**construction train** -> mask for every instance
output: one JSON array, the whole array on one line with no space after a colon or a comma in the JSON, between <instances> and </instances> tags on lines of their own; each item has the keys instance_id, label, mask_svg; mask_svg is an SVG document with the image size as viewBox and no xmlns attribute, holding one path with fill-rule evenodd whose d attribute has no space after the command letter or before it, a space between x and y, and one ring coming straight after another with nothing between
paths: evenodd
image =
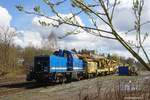
<instances>
[{"instance_id":1,"label":"construction train","mask_svg":"<svg viewBox=\"0 0 150 100\"><path fill-rule=\"evenodd\" d=\"M55 51L52 55L46 56L38 56L34 57L34 65L31 69L27 75L27 81L30 81L35 80L39 82L63 82L70 82L73 80L78 80L95 77L103 75L107 75L115 73L117 69L118 63L118 62L114 60L106 59L105 57L99 56L95 57L97 56L81 53L77 53L73 51L63 50L57 50L59 51Z\"/></svg>"}]
</instances>

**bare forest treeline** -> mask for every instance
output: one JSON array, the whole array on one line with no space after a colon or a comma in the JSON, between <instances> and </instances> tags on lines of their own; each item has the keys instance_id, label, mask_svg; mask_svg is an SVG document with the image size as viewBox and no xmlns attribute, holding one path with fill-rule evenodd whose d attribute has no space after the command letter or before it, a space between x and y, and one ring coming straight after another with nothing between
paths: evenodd
<instances>
[{"instance_id":1,"label":"bare forest treeline","mask_svg":"<svg viewBox=\"0 0 150 100\"><path fill-rule=\"evenodd\" d=\"M16 73L14 74L22 73L20 74L26 73L28 68L33 65L33 62L34 56L43 55L48 55L52 54L55 49L57 45L57 39L55 35L54 37L54 33L50 34L47 39L43 42L43 46L40 48L32 46L34 45L30 45L28 46L23 48L20 46L15 45L14 40L16 35L19 34L16 30L9 27L5 28L1 27L0 30L0 77L6 75L10 73ZM112 59L118 61L119 61L124 64L127 63L131 66L134 65L136 65L138 67L143 66L140 63L136 62L135 61L133 58L128 58L122 57L118 55L103 54L99 54L109 58L107 59ZM84 49L80 51L77 52L80 52L84 50ZM140 67L143 68L145 67Z\"/></svg>"},{"instance_id":2,"label":"bare forest treeline","mask_svg":"<svg viewBox=\"0 0 150 100\"><path fill-rule=\"evenodd\" d=\"M47 55L52 53L52 50L38 49L40 48L33 47L29 47L31 46L23 48L22 48L18 46L11 45L5 49L6 47L6 45L2 43L0 43L0 47L1 46L3 45L2 49L0 49L0 76L2 76L9 73L15 72L20 73L20 71L24 73L26 73L27 68L32 65L33 65L33 62L34 56L43 55Z\"/></svg>"},{"instance_id":3,"label":"bare forest treeline","mask_svg":"<svg viewBox=\"0 0 150 100\"><path fill-rule=\"evenodd\" d=\"M10 73L16 73L14 74L21 73L26 73L27 67L31 65L32 65L33 61L33 57L39 55L47 55L51 54L53 50L52 51L52 46L49 44L46 45L48 46L44 46L41 48L34 47L33 45L30 45L24 48L23 48L19 46L15 45L14 40L16 35L19 34L15 29L8 27L0 27L0 77L6 75ZM48 41L46 42L51 42L52 44L52 41Z\"/></svg>"}]
</instances>

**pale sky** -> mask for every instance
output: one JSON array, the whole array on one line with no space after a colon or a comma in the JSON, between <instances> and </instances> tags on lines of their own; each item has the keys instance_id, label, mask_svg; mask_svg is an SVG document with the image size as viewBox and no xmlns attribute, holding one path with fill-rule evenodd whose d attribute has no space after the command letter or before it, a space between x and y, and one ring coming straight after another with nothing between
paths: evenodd
<instances>
[{"instance_id":1,"label":"pale sky","mask_svg":"<svg viewBox=\"0 0 150 100\"><path fill-rule=\"evenodd\" d=\"M23 47L25 47L31 44L37 47L41 47L41 43L43 38L47 37L52 31L58 36L62 36L66 33L65 32L72 29L72 26L65 25L61 25L59 28L49 27L43 27L39 25L38 21L40 20L44 20L48 22L51 22L48 19L36 16L31 15L27 15L19 12L15 9L15 5L20 4L22 4L28 8L33 8L34 5L40 5L43 7L50 17L55 17L55 15L54 15L49 12L47 7L44 7L44 5L41 1L43 0L0 0L0 25L3 26L15 27L20 34L17 35L14 40L14 43ZM118 54L122 56L128 57L132 57L130 53L116 41L112 40L109 40L94 36L85 32L74 35L71 35L61 40L58 40L58 48L66 48L70 49L74 48L79 49L93 49L98 51L101 53L105 53ZM133 13L131 9L132 4L132 0L121 0L120 4L116 10L114 20L115 27L117 28L118 32L123 33L130 29L134 27L134 17ZM149 21L150 21L150 0L145 0L145 3L143 11L142 22ZM82 25L86 25L89 24L85 21L88 20L82 15L77 17L77 19ZM149 53L150 55L150 37L148 37L144 44L144 46ZM122 37L127 39L128 40L135 40L135 36L133 32L128 35L121 35ZM150 31L150 24L148 24L144 26L143 25L142 29L144 33ZM62 15L65 16L69 16L70 12L67 12L67 8L63 8L62 11ZM99 26L105 29L107 29L107 27L101 23L100 24ZM112 3L113 0L111 0Z\"/></svg>"}]
</instances>

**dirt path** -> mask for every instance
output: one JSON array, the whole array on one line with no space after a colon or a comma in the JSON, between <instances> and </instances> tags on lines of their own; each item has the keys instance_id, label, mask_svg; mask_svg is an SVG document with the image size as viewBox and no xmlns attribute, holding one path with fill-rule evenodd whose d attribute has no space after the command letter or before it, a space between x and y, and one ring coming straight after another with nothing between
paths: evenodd
<instances>
[{"instance_id":1,"label":"dirt path","mask_svg":"<svg viewBox=\"0 0 150 100\"><path fill-rule=\"evenodd\" d=\"M3 84L14 83L21 82L25 82L26 81L25 78L26 80L26 75L19 75L13 78L0 77L0 86Z\"/></svg>"},{"instance_id":2,"label":"dirt path","mask_svg":"<svg viewBox=\"0 0 150 100\"><path fill-rule=\"evenodd\" d=\"M81 97L83 98L86 94L90 94L90 97L94 96L97 92L97 88L101 88L101 91L106 92L112 88L116 83L118 80L125 81L129 82L130 80L134 81L135 80L142 82L147 79L148 80L150 80L150 73L148 72L144 73L143 71L142 74L139 76L105 76L91 79L74 82L66 84L38 84L34 82L26 82L24 81L16 83L2 84L0 86L0 100L82 100ZM96 86L99 84L100 87Z\"/></svg>"}]
</instances>

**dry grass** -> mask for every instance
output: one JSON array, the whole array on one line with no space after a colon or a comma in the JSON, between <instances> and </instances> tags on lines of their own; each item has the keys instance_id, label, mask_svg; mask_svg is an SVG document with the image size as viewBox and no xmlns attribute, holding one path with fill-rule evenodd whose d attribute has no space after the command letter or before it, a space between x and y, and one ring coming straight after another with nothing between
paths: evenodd
<instances>
[{"instance_id":1,"label":"dry grass","mask_svg":"<svg viewBox=\"0 0 150 100\"><path fill-rule=\"evenodd\" d=\"M84 90L82 87L81 92L80 90L78 97L79 95L79 100L150 100L150 79L136 80L120 80L120 79L116 81L113 83L109 83L112 85L105 88L103 87L104 85L102 81L97 81L96 87L97 89L96 93L94 92L93 94L89 93L85 93L85 91L88 91L89 91L87 87L86 90Z\"/></svg>"},{"instance_id":2,"label":"dry grass","mask_svg":"<svg viewBox=\"0 0 150 100\"><path fill-rule=\"evenodd\" d=\"M61 84L54 86L49 86L45 88L41 87L39 88L21 92L22 93L15 94L8 96L1 97L2 99L9 98L13 99L14 100L18 99L19 100L27 100L24 98L27 98L29 100L33 100L33 98L38 98L38 100L150 100L150 73L147 73L147 75L144 71L144 74L137 76L107 76L99 77L91 79L84 80L76 82L72 82L68 84Z\"/></svg>"},{"instance_id":3,"label":"dry grass","mask_svg":"<svg viewBox=\"0 0 150 100\"><path fill-rule=\"evenodd\" d=\"M19 66L17 67L13 69L14 68L10 69L10 67L8 71L7 69L7 72L4 73L6 74L0 75L0 79L12 79L13 78L14 79L20 75L25 75L26 73L25 68L23 66Z\"/></svg>"}]
</instances>

